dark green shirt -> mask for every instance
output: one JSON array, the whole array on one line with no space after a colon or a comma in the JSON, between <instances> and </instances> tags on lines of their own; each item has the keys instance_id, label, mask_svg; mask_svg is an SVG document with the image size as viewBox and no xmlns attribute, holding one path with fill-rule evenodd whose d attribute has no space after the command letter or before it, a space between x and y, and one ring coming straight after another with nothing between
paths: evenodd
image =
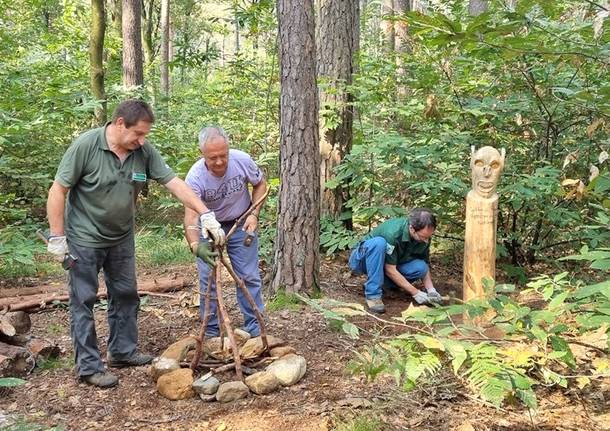
<instances>
[{"instance_id":1,"label":"dark green shirt","mask_svg":"<svg viewBox=\"0 0 610 431\"><path fill-rule=\"evenodd\" d=\"M421 259L429 264L429 251L430 243L419 242L411 238L409 231L409 222L408 218L396 218L387 221L378 226L362 239L365 240L375 237L382 237L387 241L388 245L386 252L385 260L385 264L398 265L417 259Z\"/></svg>"},{"instance_id":2,"label":"dark green shirt","mask_svg":"<svg viewBox=\"0 0 610 431\"><path fill-rule=\"evenodd\" d=\"M68 240L82 246L101 248L113 246L119 243L131 234L133 229L136 199L148 179L153 179L164 185L176 176L155 148L147 142L141 148L130 152L123 162L109 149L105 135L106 126L88 131L77 138L68 149L61 160L55 179L61 185L70 189L68 196L65 215L66 225L66 235Z\"/></svg>"}]
</instances>

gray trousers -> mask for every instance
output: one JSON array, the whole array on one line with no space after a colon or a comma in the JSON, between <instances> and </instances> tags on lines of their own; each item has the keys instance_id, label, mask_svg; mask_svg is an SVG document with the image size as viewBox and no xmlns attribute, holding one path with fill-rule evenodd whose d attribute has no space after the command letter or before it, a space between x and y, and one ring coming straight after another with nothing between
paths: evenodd
<instances>
[{"instance_id":1,"label":"gray trousers","mask_svg":"<svg viewBox=\"0 0 610 431\"><path fill-rule=\"evenodd\" d=\"M107 248L91 248L70 243L69 248L71 253L79 259L69 272L69 283L71 326L71 334L75 355L75 362L79 376L85 376L104 371L96 336L93 308L98 290L98 276L100 269L103 269L108 293L108 306L107 315L109 330L107 349L114 359L121 360L128 358L136 353L138 340L137 315L140 300L137 291L135 271L135 251L134 238L131 236L118 245Z\"/></svg>"}]
</instances>

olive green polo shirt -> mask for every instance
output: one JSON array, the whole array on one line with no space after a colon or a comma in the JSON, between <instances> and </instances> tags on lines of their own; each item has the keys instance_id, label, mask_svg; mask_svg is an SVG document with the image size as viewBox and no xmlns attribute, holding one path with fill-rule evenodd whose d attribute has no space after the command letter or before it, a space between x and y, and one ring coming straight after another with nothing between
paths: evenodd
<instances>
[{"instance_id":1,"label":"olive green polo shirt","mask_svg":"<svg viewBox=\"0 0 610 431\"><path fill-rule=\"evenodd\" d=\"M409 222L408 218L395 218L387 221L378 226L362 239L365 240L375 237L382 237L388 242L385 259L385 264L395 265L399 265L415 259L421 259L429 264L429 253L430 243L419 242L410 237L409 228Z\"/></svg>"},{"instance_id":2,"label":"olive green polo shirt","mask_svg":"<svg viewBox=\"0 0 610 431\"><path fill-rule=\"evenodd\" d=\"M149 178L165 184L174 178L175 174L155 148L147 142L141 147L129 153L123 162L109 149L105 134L106 127L89 130L77 138L70 146L62 158L54 179L63 186L70 189L65 212L66 235L69 241L85 247L104 248L116 245L129 236L133 230L136 199Z\"/></svg>"}]
</instances>

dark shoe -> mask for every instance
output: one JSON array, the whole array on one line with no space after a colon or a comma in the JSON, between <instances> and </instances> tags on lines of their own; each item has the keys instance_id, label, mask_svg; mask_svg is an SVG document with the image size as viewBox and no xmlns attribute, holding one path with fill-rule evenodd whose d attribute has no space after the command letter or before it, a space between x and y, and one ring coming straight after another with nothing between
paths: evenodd
<instances>
[{"instance_id":1,"label":"dark shoe","mask_svg":"<svg viewBox=\"0 0 610 431\"><path fill-rule=\"evenodd\" d=\"M90 385L96 386L100 388L108 388L118 385L119 380L116 376L108 372L99 372L94 374L80 377L81 380Z\"/></svg>"},{"instance_id":2,"label":"dark shoe","mask_svg":"<svg viewBox=\"0 0 610 431\"><path fill-rule=\"evenodd\" d=\"M378 314L382 314L385 313L385 307L383 301L379 298L377 299L366 299L366 304L370 311Z\"/></svg>"},{"instance_id":3,"label":"dark shoe","mask_svg":"<svg viewBox=\"0 0 610 431\"><path fill-rule=\"evenodd\" d=\"M140 353L136 353L131 357L127 359L119 360L112 358L111 354L107 354L107 366L114 368L120 368L134 366L142 366L151 363L154 357L150 355Z\"/></svg>"}]
</instances>

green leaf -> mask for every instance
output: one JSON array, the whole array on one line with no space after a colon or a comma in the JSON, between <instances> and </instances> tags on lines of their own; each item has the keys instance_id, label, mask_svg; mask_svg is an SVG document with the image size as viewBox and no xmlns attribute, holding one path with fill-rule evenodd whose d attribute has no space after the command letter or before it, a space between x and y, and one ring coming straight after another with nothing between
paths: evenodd
<instances>
[{"instance_id":1,"label":"green leaf","mask_svg":"<svg viewBox=\"0 0 610 431\"><path fill-rule=\"evenodd\" d=\"M557 335L552 335L549 337L551 344L554 351L559 353L561 352L565 352L561 359L562 361L572 369L576 367L575 360L570 348L566 341L561 337Z\"/></svg>"},{"instance_id":2,"label":"green leaf","mask_svg":"<svg viewBox=\"0 0 610 431\"><path fill-rule=\"evenodd\" d=\"M429 349L434 349L443 351L446 349L445 348L442 343L438 339L433 337L416 334L414 337L417 341L425 347Z\"/></svg>"},{"instance_id":3,"label":"green leaf","mask_svg":"<svg viewBox=\"0 0 610 431\"><path fill-rule=\"evenodd\" d=\"M344 322L341 327L344 333L345 333L353 339L358 339L359 337L359 328L350 322Z\"/></svg>"},{"instance_id":4,"label":"green leaf","mask_svg":"<svg viewBox=\"0 0 610 431\"><path fill-rule=\"evenodd\" d=\"M0 379L0 387L13 387L22 385L26 383L26 381L18 378L10 377L3 377L1 378Z\"/></svg>"}]
</instances>

